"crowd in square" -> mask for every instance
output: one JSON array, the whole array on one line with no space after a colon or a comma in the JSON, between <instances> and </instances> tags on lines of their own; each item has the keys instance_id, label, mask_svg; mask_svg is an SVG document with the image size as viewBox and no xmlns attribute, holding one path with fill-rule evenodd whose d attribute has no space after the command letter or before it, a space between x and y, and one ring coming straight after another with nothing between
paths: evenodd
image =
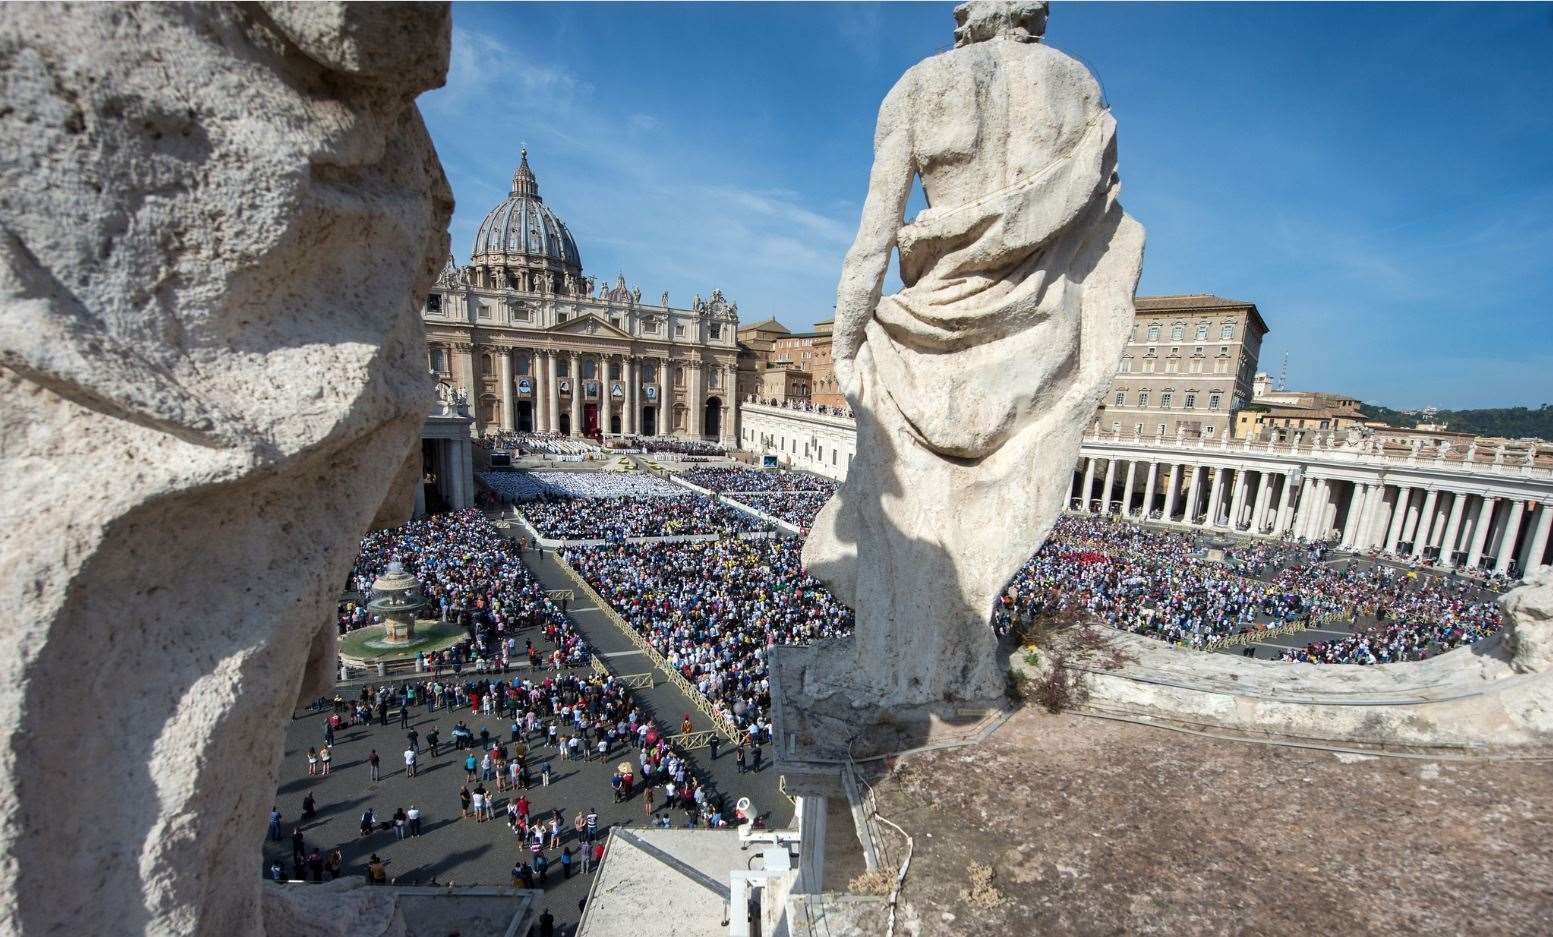
<instances>
[{"instance_id":1,"label":"crowd in square","mask_svg":"<svg viewBox=\"0 0 1553 937\"><path fill-rule=\"evenodd\" d=\"M707 496L687 492L676 497L546 498L522 502L519 509L543 538L565 540L604 540L619 542L633 538L652 538L694 535L725 535L769 529L765 522Z\"/></svg>"},{"instance_id":2,"label":"crowd in square","mask_svg":"<svg viewBox=\"0 0 1553 937\"><path fill-rule=\"evenodd\" d=\"M479 480L506 501L522 501L544 498L673 497L686 494L687 489L657 475L635 472L599 471L580 471L528 472L481 472Z\"/></svg>"},{"instance_id":3,"label":"crowd in square","mask_svg":"<svg viewBox=\"0 0 1553 937\"><path fill-rule=\"evenodd\" d=\"M640 634L709 701L713 709L741 728L753 728L755 737L769 736L768 654L773 645L802 644L851 632L853 614L801 568L801 543L783 538L744 540L729 538L713 541L565 549L561 556Z\"/></svg>"},{"instance_id":4,"label":"crowd in square","mask_svg":"<svg viewBox=\"0 0 1553 937\"><path fill-rule=\"evenodd\" d=\"M833 494L839 486L833 480L805 472L781 469L757 470L739 467L706 467L692 469L679 474L679 478L715 493L796 492L818 492Z\"/></svg>"}]
</instances>

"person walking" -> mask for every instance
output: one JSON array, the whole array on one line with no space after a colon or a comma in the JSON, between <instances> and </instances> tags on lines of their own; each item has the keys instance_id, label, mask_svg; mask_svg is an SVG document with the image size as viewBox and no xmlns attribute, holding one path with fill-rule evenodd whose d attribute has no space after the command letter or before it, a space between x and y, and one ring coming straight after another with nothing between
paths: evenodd
<instances>
[{"instance_id":1,"label":"person walking","mask_svg":"<svg viewBox=\"0 0 1553 937\"><path fill-rule=\"evenodd\" d=\"M746 753L742 743L737 746L735 754L736 760L737 773L742 774L746 772Z\"/></svg>"},{"instance_id":2,"label":"person walking","mask_svg":"<svg viewBox=\"0 0 1553 937\"><path fill-rule=\"evenodd\" d=\"M407 733L407 737L410 747L419 752L419 733L413 728Z\"/></svg>"},{"instance_id":3,"label":"person walking","mask_svg":"<svg viewBox=\"0 0 1553 937\"><path fill-rule=\"evenodd\" d=\"M421 835L422 823L422 813L419 808L412 803L406 812L409 836L418 837Z\"/></svg>"},{"instance_id":4,"label":"person walking","mask_svg":"<svg viewBox=\"0 0 1553 937\"><path fill-rule=\"evenodd\" d=\"M718 748L720 743L720 739L715 731L710 737L708 743L710 754L710 760L715 761L718 756Z\"/></svg>"},{"instance_id":5,"label":"person walking","mask_svg":"<svg viewBox=\"0 0 1553 937\"><path fill-rule=\"evenodd\" d=\"M380 756L373 748L369 753L368 760L371 782L376 782L380 780Z\"/></svg>"},{"instance_id":6,"label":"person walking","mask_svg":"<svg viewBox=\"0 0 1553 937\"><path fill-rule=\"evenodd\" d=\"M434 758L438 757L439 732L434 728L429 731L427 736L428 748L430 756Z\"/></svg>"},{"instance_id":7,"label":"person walking","mask_svg":"<svg viewBox=\"0 0 1553 937\"><path fill-rule=\"evenodd\" d=\"M318 752L310 746L307 752L308 775L313 776L317 775L319 766Z\"/></svg>"},{"instance_id":8,"label":"person walking","mask_svg":"<svg viewBox=\"0 0 1553 937\"><path fill-rule=\"evenodd\" d=\"M283 838L282 825L282 816L277 807L273 807L269 817L268 832L268 839L272 841L279 841Z\"/></svg>"},{"instance_id":9,"label":"person walking","mask_svg":"<svg viewBox=\"0 0 1553 937\"><path fill-rule=\"evenodd\" d=\"M569 880L572 874L573 858L573 848L569 846L563 850L560 859L563 871L563 880Z\"/></svg>"},{"instance_id":10,"label":"person walking","mask_svg":"<svg viewBox=\"0 0 1553 937\"><path fill-rule=\"evenodd\" d=\"M319 753L319 758L321 766L320 772L322 776L328 776L330 772L332 757L332 752L330 746L325 746Z\"/></svg>"},{"instance_id":11,"label":"person walking","mask_svg":"<svg viewBox=\"0 0 1553 937\"><path fill-rule=\"evenodd\" d=\"M292 837L292 861L295 866L301 866L306 855L306 847L302 827L299 825L294 827Z\"/></svg>"}]
</instances>

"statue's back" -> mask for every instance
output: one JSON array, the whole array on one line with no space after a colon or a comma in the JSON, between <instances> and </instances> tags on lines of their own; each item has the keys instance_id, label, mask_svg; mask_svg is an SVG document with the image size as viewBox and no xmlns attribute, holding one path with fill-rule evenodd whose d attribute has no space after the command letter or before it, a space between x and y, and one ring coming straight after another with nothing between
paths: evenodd
<instances>
[{"instance_id":1,"label":"statue's back","mask_svg":"<svg viewBox=\"0 0 1553 937\"><path fill-rule=\"evenodd\" d=\"M950 208L1016 183L1047 166L1071 149L1103 108L1099 85L1081 63L1057 50L1042 44L1004 40L976 43L925 60L907 72L899 83L907 98L913 157L930 206Z\"/></svg>"}]
</instances>

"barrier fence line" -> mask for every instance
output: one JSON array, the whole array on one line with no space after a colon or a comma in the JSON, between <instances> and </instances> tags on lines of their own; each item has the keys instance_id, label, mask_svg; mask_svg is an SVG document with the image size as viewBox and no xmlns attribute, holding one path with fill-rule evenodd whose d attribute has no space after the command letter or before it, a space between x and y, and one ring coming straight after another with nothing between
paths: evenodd
<instances>
[{"instance_id":1,"label":"barrier fence line","mask_svg":"<svg viewBox=\"0 0 1553 937\"><path fill-rule=\"evenodd\" d=\"M658 650L649 643L633 628L557 552L554 559L562 570L614 625L628 637L668 678L730 741L737 745L743 734L726 719L714 710L704 696L669 663Z\"/></svg>"}]
</instances>

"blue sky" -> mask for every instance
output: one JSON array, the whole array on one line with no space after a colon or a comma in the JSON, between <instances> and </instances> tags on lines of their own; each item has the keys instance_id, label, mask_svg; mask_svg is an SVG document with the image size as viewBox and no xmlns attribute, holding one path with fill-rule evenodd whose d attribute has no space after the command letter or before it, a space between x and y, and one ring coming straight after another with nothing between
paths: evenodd
<instances>
[{"instance_id":1,"label":"blue sky","mask_svg":"<svg viewBox=\"0 0 1553 937\"><path fill-rule=\"evenodd\" d=\"M1384 4L1358 5L1057 3L1046 41L1084 61L1099 76L1118 119L1124 205L1149 231L1141 293L1211 292L1256 302L1271 327L1261 366L1276 375L1286 351L1290 386L1346 392L1391 406L1495 407L1553 400L1553 5ZM676 306L720 286L748 322L774 315L796 331L830 316L841 259L855 230L870 163L873 123L879 101L907 66L952 45L951 4L456 4L453 62L447 86L420 100L458 202L452 230L455 256L465 260L479 220L505 195L520 145L526 143L545 199L572 228L588 273L612 279L618 271L653 299L666 288Z\"/></svg>"}]
</instances>

